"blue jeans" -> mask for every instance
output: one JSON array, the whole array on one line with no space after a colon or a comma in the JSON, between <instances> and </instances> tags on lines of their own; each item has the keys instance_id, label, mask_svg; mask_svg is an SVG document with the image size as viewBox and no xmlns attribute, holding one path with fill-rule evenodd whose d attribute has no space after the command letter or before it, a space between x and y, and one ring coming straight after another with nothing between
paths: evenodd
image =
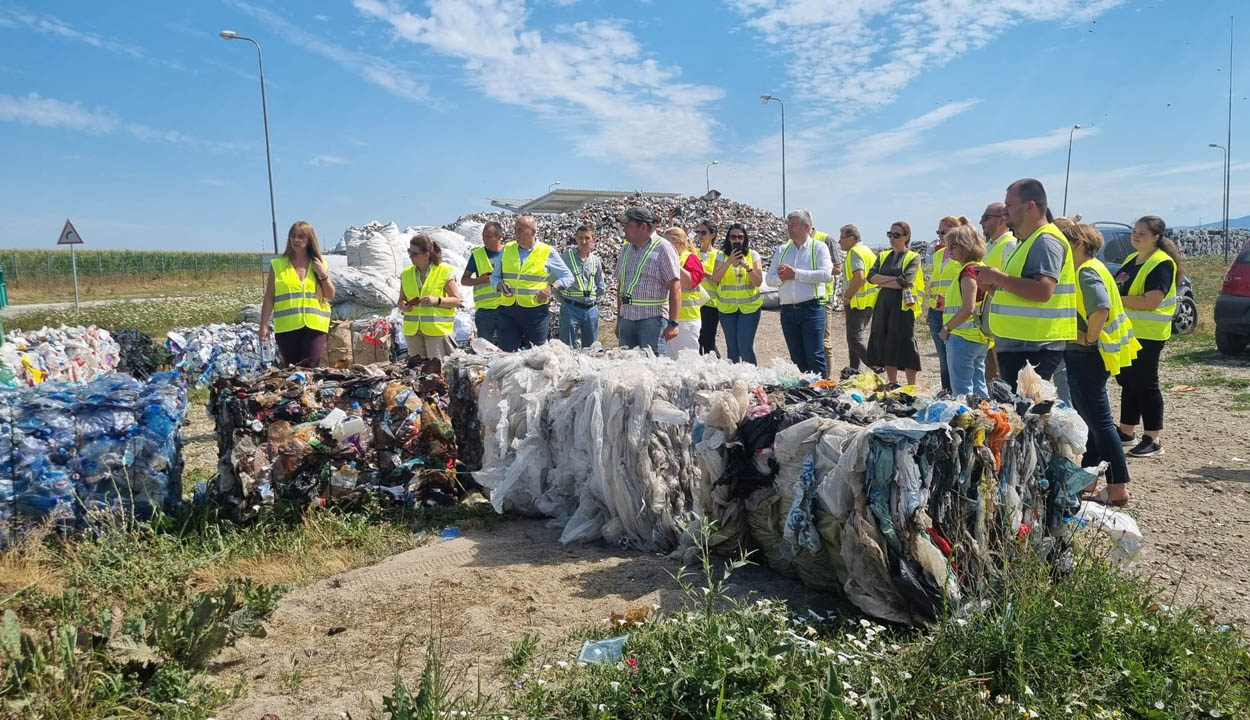
<instances>
[{"instance_id":1,"label":"blue jeans","mask_svg":"<svg viewBox=\"0 0 1250 720\"><path fill-rule=\"evenodd\" d=\"M944 343L947 355L945 365L949 371L952 392L956 395L975 395L981 397L989 397L985 373L985 360L988 350L988 343L978 343L956 335L952 335Z\"/></svg>"},{"instance_id":2,"label":"blue jeans","mask_svg":"<svg viewBox=\"0 0 1250 720\"><path fill-rule=\"evenodd\" d=\"M1073 404L1066 366L1066 350L1065 353L1065 362L1061 362L1052 375L1051 382L1055 384L1059 399L1072 406Z\"/></svg>"},{"instance_id":3,"label":"blue jeans","mask_svg":"<svg viewBox=\"0 0 1250 720\"><path fill-rule=\"evenodd\" d=\"M648 348L658 356L666 354L667 349L666 344L661 334L667 323L667 318L659 316L655 316L639 320L618 319L619 342L621 348Z\"/></svg>"},{"instance_id":4,"label":"blue jeans","mask_svg":"<svg viewBox=\"0 0 1250 720\"><path fill-rule=\"evenodd\" d=\"M948 391L952 390L951 378L948 366L948 357L946 342L942 340L939 334L943 326L943 311L930 308L927 312L927 322L936 350L939 362L941 388Z\"/></svg>"},{"instance_id":5,"label":"blue jeans","mask_svg":"<svg viewBox=\"0 0 1250 720\"><path fill-rule=\"evenodd\" d=\"M1105 460L1110 464L1107 480L1109 484L1126 483L1130 480L1123 446L1119 439L1106 389L1109 373L1106 369L1100 354L1096 351L1080 350L1066 350L1063 355L1068 372L1068 384L1073 406L1090 430L1082 465L1087 467Z\"/></svg>"},{"instance_id":6,"label":"blue jeans","mask_svg":"<svg viewBox=\"0 0 1250 720\"><path fill-rule=\"evenodd\" d=\"M731 362L748 362L752 364L757 364L754 348L754 341L760 319L761 311L757 311L748 313L738 312L720 312L719 320L725 335L727 351L726 356Z\"/></svg>"},{"instance_id":7,"label":"blue jeans","mask_svg":"<svg viewBox=\"0 0 1250 720\"><path fill-rule=\"evenodd\" d=\"M499 309L499 346L503 351L514 352L523 348L545 344L549 333L548 327L549 309L547 303L533 308L523 307L518 305L504 306Z\"/></svg>"},{"instance_id":8,"label":"blue jeans","mask_svg":"<svg viewBox=\"0 0 1250 720\"><path fill-rule=\"evenodd\" d=\"M559 336L561 341L571 347L589 347L596 342L599 328L599 309L597 304L589 307L566 301L561 304L559 319Z\"/></svg>"},{"instance_id":9,"label":"blue jeans","mask_svg":"<svg viewBox=\"0 0 1250 720\"><path fill-rule=\"evenodd\" d=\"M474 319L476 330L476 336L497 345L499 344L498 331L499 333L499 310L497 309L476 309L474 315Z\"/></svg>"},{"instance_id":10,"label":"blue jeans","mask_svg":"<svg viewBox=\"0 0 1250 720\"><path fill-rule=\"evenodd\" d=\"M813 303L809 306L785 305L780 306L780 322L791 360L803 373L816 373L824 378L826 374L826 360L823 347L825 326L825 306Z\"/></svg>"}]
</instances>

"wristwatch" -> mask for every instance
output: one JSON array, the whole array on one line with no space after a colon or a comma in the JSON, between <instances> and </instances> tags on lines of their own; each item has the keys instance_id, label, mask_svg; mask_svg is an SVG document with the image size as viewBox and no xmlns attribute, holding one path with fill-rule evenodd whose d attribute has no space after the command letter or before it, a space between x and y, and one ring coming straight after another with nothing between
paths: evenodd
<instances>
[{"instance_id":1,"label":"wristwatch","mask_svg":"<svg viewBox=\"0 0 1250 720\"><path fill-rule=\"evenodd\" d=\"M667 327L672 328L674 328L679 327L679 323L670 319L670 320L667 321Z\"/></svg>"}]
</instances>

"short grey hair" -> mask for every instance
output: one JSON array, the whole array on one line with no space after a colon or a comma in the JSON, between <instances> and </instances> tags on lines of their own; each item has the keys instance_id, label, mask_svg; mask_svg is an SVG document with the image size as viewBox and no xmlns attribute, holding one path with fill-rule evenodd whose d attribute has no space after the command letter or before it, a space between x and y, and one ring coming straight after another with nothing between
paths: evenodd
<instances>
[{"instance_id":1,"label":"short grey hair","mask_svg":"<svg viewBox=\"0 0 1250 720\"><path fill-rule=\"evenodd\" d=\"M791 220L797 219L807 226L809 228L813 228L813 221L810 211L803 209L796 209L787 214L787 223Z\"/></svg>"},{"instance_id":2,"label":"short grey hair","mask_svg":"<svg viewBox=\"0 0 1250 720\"><path fill-rule=\"evenodd\" d=\"M861 235L859 230L854 224L848 224L841 227L839 233L840 236L845 235L853 236L856 240L861 240Z\"/></svg>"}]
</instances>

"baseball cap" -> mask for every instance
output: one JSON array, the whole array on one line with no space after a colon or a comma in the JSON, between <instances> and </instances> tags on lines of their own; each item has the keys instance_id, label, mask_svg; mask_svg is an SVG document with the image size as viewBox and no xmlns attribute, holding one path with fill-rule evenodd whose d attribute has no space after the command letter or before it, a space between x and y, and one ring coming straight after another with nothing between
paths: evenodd
<instances>
[{"instance_id":1,"label":"baseball cap","mask_svg":"<svg viewBox=\"0 0 1250 720\"><path fill-rule=\"evenodd\" d=\"M657 216L647 208L634 206L627 209L624 213L622 222L632 221L648 223L654 225L660 221Z\"/></svg>"}]
</instances>

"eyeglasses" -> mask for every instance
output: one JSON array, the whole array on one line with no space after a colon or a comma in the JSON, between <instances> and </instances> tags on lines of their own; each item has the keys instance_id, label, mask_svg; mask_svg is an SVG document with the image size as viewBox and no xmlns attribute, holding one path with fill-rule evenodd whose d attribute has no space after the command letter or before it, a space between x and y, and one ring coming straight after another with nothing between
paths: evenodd
<instances>
[{"instance_id":1,"label":"eyeglasses","mask_svg":"<svg viewBox=\"0 0 1250 720\"><path fill-rule=\"evenodd\" d=\"M415 256L428 254L430 252L427 250L419 250L411 249L407 252L411 256Z\"/></svg>"},{"instance_id":2,"label":"eyeglasses","mask_svg":"<svg viewBox=\"0 0 1250 720\"><path fill-rule=\"evenodd\" d=\"M1003 217L1003 214L990 214L986 213L981 216L981 221L984 221L988 219L995 218Z\"/></svg>"},{"instance_id":3,"label":"eyeglasses","mask_svg":"<svg viewBox=\"0 0 1250 720\"><path fill-rule=\"evenodd\" d=\"M943 237L950 231L948 230L939 230L935 232L939 238Z\"/></svg>"},{"instance_id":4,"label":"eyeglasses","mask_svg":"<svg viewBox=\"0 0 1250 720\"><path fill-rule=\"evenodd\" d=\"M709 234L709 231L705 230L695 230L695 234L700 236Z\"/></svg>"},{"instance_id":5,"label":"eyeglasses","mask_svg":"<svg viewBox=\"0 0 1250 720\"><path fill-rule=\"evenodd\" d=\"M745 240L745 235L741 234L731 234L728 236L730 240Z\"/></svg>"},{"instance_id":6,"label":"eyeglasses","mask_svg":"<svg viewBox=\"0 0 1250 720\"><path fill-rule=\"evenodd\" d=\"M896 239L900 238L905 237L905 233L893 232L886 232L886 236L892 239Z\"/></svg>"}]
</instances>

